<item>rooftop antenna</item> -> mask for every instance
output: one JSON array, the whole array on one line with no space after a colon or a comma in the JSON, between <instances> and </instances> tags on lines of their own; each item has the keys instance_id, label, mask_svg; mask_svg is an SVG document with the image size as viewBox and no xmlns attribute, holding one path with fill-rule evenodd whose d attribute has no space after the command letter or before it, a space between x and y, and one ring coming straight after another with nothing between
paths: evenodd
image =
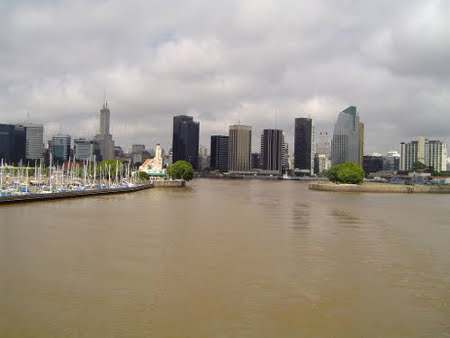
<instances>
[{"instance_id":1,"label":"rooftop antenna","mask_svg":"<svg viewBox=\"0 0 450 338\"><path fill-rule=\"evenodd\" d=\"M27 118L26 122L29 123L29 116L30 114L28 109L27 114Z\"/></svg>"},{"instance_id":2,"label":"rooftop antenna","mask_svg":"<svg viewBox=\"0 0 450 338\"><path fill-rule=\"evenodd\" d=\"M62 134L62 124L60 121L60 132L58 133Z\"/></svg>"},{"instance_id":3,"label":"rooftop antenna","mask_svg":"<svg viewBox=\"0 0 450 338\"><path fill-rule=\"evenodd\" d=\"M106 91L106 86L104 89L104 108L107 108Z\"/></svg>"}]
</instances>

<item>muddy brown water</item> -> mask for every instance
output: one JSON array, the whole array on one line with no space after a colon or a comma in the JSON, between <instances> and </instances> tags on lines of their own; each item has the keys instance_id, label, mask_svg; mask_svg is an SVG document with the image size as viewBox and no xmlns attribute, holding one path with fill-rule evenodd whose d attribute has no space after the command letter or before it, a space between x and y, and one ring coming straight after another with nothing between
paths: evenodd
<instances>
[{"instance_id":1,"label":"muddy brown water","mask_svg":"<svg viewBox=\"0 0 450 338\"><path fill-rule=\"evenodd\" d=\"M0 206L0 337L54 337L73 336L96 337L128 336L163 337L429 337L450 336L450 195L432 195L332 193L309 191L306 184L298 182L246 180L215 180L200 179L190 182L188 188L147 190L130 194Z\"/></svg>"}]
</instances>

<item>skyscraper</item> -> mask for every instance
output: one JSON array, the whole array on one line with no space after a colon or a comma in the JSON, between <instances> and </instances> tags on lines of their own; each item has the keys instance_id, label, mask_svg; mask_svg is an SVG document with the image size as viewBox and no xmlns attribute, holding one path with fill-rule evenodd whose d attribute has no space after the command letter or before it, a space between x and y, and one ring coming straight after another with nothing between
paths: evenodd
<instances>
[{"instance_id":1,"label":"skyscraper","mask_svg":"<svg viewBox=\"0 0 450 338\"><path fill-rule=\"evenodd\" d=\"M106 100L100 112L100 119L99 134L96 135L94 139L99 144L100 148L100 153L103 160L114 159L114 142L110 133L110 109Z\"/></svg>"},{"instance_id":2,"label":"skyscraper","mask_svg":"<svg viewBox=\"0 0 450 338\"><path fill-rule=\"evenodd\" d=\"M361 158L363 143L363 134L361 137L361 131L363 127L360 123L359 115L356 106L350 106L339 114L336 124L335 123L333 138L331 148L332 165L341 164L347 162L351 162L362 165Z\"/></svg>"},{"instance_id":3,"label":"skyscraper","mask_svg":"<svg viewBox=\"0 0 450 338\"><path fill-rule=\"evenodd\" d=\"M199 131L200 127L199 122L195 122L191 116L181 115L173 117L173 144L172 148L173 154L173 163L180 160L183 160L190 163L196 171L199 167L199 162L198 158L199 150Z\"/></svg>"},{"instance_id":4,"label":"skyscraper","mask_svg":"<svg viewBox=\"0 0 450 338\"><path fill-rule=\"evenodd\" d=\"M83 138L77 138L79 139L74 139L74 159L77 161L99 161L100 159L100 153L98 150L96 153L96 149L99 145L94 141L87 140Z\"/></svg>"},{"instance_id":5,"label":"skyscraper","mask_svg":"<svg viewBox=\"0 0 450 338\"><path fill-rule=\"evenodd\" d=\"M222 171L228 171L228 136L218 135L211 135L211 146L210 161L210 165L211 169L218 169Z\"/></svg>"},{"instance_id":6,"label":"skyscraper","mask_svg":"<svg viewBox=\"0 0 450 338\"><path fill-rule=\"evenodd\" d=\"M288 151L289 153L289 147L287 142L286 141L285 133L283 131L282 136L282 171L285 172L289 170L289 162L288 158L289 156Z\"/></svg>"},{"instance_id":7,"label":"skyscraper","mask_svg":"<svg viewBox=\"0 0 450 338\"><path fill-rule=\"evenodd\" d=\"M11 163L16 164L21 161L25 161L26 137L25 127L11 125L7 124L0 124L0 159L3 159L4 163Z\"/></svg>"},{"instance_id":8,"label":"skyscraper","mask_svg":"<svg viewBox=\"0 0 450 338\"><path fill-rule=\"evenodd\" d=\"M252 127L244 125L233 125L229 127L228 154L228 171L250 171L251 167L251 141Z\"/></svg>"},{"instance_id":9,"label":"skyscraper","mask_svg":"<svg viewBox=\"0 0 450 338\"><path fill-rule=\"evenodd\" d=\"M328 132L320 132L318 136L318 140L316 148L316 152L317 154L321 154L325 155L329 160L331 157L331 145L330 140L328 134Z\"/></svg>"},{"instance_id":10,"label":"skyscraper","mask_svg":"<svg viewBox=\"0 0 450 338\"><path fill-rule=\"evenodd\" d=\"M59 134L57 135L52 137L52 144L51 142L52 147L51 151L53 156L53 161L61 163L68 161L69 157L70 157L71 137L72 136Z\"/></svg>"},{"instance_id":11,"label":"skyscraper","mask_svg":"<svg viewBox=\"0 0 450 338\"><path fill-rule=\"evenodd\" d=\"M408 171L413 169L415 162L419 162L425 165L425 145L426 141L425 137L419 137L418 140L409 143L401 142L401 148L400 171Z\"/></svg>"},{"instance_id":12,"label":"skyscraper","mask_svg":"<svg viewBox=\"0 0 450 338\"><path fill-rule=\"evenodd\" d=\"M282 130L276 129L264 129L261 138L261 155L260 159L261 163L261 168L264 170L276 171L281 172L282 168L283 149L283 145L284 139Z\"/></svg>"},{"instance_id":13,"label":"skyscraper","mask_svg":"<svg viewBox=\"0 0 450 338\"><path fill-rule=\"evenodd\" d=\"M311 118L296 118L295 121L294 151L294 167L301 172L308 173L312 175L314 170L314 135L313 122Z\"/></svg>"},{"instance_id":14,"label":"skyscraper","mask_svg":"<svg viewBox=\"0 0 450 338\"><path fill-rule=\"evenodd\" d=\"M37 160L42 161L44 157L44 149L43 136L44 130L43 125L39 124L30 123L26 123L22 124L17 124L15 127L24 128L26 136L25 160L33 162Z\"/></svg>"},{"instance_id":15,"label":"skyscraper","mask_svg":"<svg viewBox=\"0 0 450 338\"><path fill-rule=\"evenodd\" d=\"M359 163L362 168L363 163L364 151L364 123L361 122L359 123L360 127L360 133L359 138L360 136L359 149L359 158L360 162Z\"/></svg>"},{"instance_id":16,"label":"skyscraper","mask_svg":"<svg viewBox=\"0 0 450 338\"><path fill-rule=\"evenodd\" d=\"M447 152L447 145L441 141L437 140L429 140L424 137L419 137L417 141L413 141L409 143L401 142L401 148L400 171L408 171L414 169L415 162L419 162L429 167L438 172L446 170Z\"/></svg>"}]
</instances>

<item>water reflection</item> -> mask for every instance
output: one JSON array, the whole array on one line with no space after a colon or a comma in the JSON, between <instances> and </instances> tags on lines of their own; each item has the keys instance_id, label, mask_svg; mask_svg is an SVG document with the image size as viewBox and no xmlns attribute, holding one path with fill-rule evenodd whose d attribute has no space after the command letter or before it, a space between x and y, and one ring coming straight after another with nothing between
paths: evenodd
<instances>
[{"instance_id":1,"label":"water reflection","mask_svg":"<svg viewBox=\"0 0 450 338\"><path fill-rule=\"evenodd\" d=\"M292 206L291 210L292 214L292 224L291 228L300 230L309 227L311 220L310 209L310 205L307 203L297 203Z\"/></svg>"},{"instance_id":2,"label":"water reflection","mask_svg":"<svg viewBox=\"0 0 450 338\"><path fill-rule=\"evenodd\" d=\"M336 220L338 224L348 226L355 227L359 227L367 221L364 219L351 214L348 212L341 210L336 209L332 211L331 216Z\"/></svg>"}]
</instances>

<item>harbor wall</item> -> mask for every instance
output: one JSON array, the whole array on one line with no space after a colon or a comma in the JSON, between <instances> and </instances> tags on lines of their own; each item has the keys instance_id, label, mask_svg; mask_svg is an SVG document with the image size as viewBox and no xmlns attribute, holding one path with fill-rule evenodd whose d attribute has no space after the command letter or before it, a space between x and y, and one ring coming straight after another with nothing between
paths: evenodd
<instances>
[{"instance_id":1,"label":"harbor wall","mask_svg":"<svg viewBox=\"0 0 450 338\"><path fill-rule=\"evenodd\" d=\"M415 185L411 185L377 184L363 184L359 185L351 184L318 183L309 183L309 190L337 192L358 192L381 193L435 193L450 194L450 186L437 186Z\"/></svg>"},{"instance_id":2,"label":"harbor wall","mask_svg":"<svg viewBox=\"0 0 450 338\"><path fill-rule=\"evenodd\" d=\"M129 193L143 190L153 188L153 184L147 184L139 186L124 188L118 188L95 190L73 191L53 193L43 194L36 194L24 195L12 196L0 197L0 204L6 204L24 202L30 202L68 198L86 197L93 196L115 194Z\"/></svg>"},{"instance_id":3,"label":"harbor wall","mask_svg":"<svg viewBox=\"0 0 450 338\"><path fill-rule=\"evenodd\" d=\"M186 183L186 181L184 180L156 180L151 183L153 184L155 188L172 188L185 187Z\"/></svg>"}]
</instances>

